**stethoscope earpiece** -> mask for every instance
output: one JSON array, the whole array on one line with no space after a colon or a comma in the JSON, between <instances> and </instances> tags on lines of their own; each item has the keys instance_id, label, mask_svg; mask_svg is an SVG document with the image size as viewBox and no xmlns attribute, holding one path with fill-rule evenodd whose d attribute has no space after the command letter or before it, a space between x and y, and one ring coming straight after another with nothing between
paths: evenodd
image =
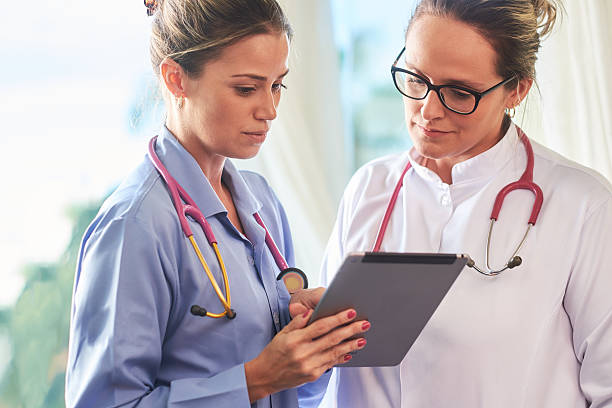
<instances>
[{"instance_id":1,"label":"stethoscope earpiece","mask_svg":"<svg viewBox=\"0 0 612 408\"><path fill-rule=\"evenodd\" d=\"M208 313L206 309L198 305L192 305L190 309L191 314L195 316L205 317L207 314ZM235 318L237 314L234 310L230 308L227 312L226 310L225 317L226 315L227 319L231 320Z\"/></svg>"},{"instance_id":2,"label":"stethoscope earpiece","mask_svg":"<svg viewBox=\"0 0 612 408\"><path fill-rule=\"evenodd\" d=\"M190 309L191 314L192 314L195 316L202 316L200 317L206 316L207 312L208 311L204 308L200 306L196 305L192 305Z\"/></svg>"},{"instance_id":3,"label":"stethoscope earpiece","mask_svg":"<svg viewBox=\"0 0 612 408\"><path fill-rule=\"evenodd\" d=\"M508 263L507 265L509 269L511 269L522 264L522 258L519 256L514 256Z\"/></svg>"},{"instance_id":4,"label":"stethoscope earpiece","mask_svg":"<svg viewBox=\"0 0 612 408\"><path fill-rule=\"evenodd\" d=\"M466 265L469 267L473 268L475 265L475 263L473 259L469 257L468 258Z\"/></svg>"}]
</instances>

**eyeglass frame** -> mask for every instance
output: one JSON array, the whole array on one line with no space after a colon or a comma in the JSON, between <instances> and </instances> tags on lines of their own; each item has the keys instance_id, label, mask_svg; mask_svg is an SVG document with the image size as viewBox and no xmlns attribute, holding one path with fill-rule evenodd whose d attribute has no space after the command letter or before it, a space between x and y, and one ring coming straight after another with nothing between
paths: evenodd
<instances>
[{"instance_id":1,"label":"eyeglass frame","mask_svg":"<svg viewBox=\"0 0 612 408\"><path fill-rule=\"evenodd\" d=\"M427 97L431 90L434 90L443 106L452 112L463 115L468 115L473 113L477 108L481 98L488 93L516 78L516 76L512 75L486 90L482 92L480 92L458 85L434 85L428 80L422 76L416 73L396 66L401 56L406 51L404 46L391 67L391 73L394 84L397 90L403 95L414 100L422 100ZM449 107L440 93L441 88L455 88L466 92L474 96L475 100L473 109L469 112L460 112ZM407 95L401 90L397 83L395 72L402 72L416 77L422 80L427 86L427 91L423 97L418 98Z\"/></svg>"}]
</instances>

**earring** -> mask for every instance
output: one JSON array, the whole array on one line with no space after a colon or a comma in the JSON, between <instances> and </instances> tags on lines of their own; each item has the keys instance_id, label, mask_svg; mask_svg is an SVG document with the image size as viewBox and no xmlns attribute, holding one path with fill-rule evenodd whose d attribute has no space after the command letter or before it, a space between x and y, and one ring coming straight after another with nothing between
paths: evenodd
<instances>
[{"instance_id":1,"label":"earring","mask_svg":"<svg viewBox=\"0 0 612 408\"><path fill-rule=\"evenodd\" d=\"M155 12L159 5L157 0L144 0L144 5L146 6L147 10L147 14L148 16L152 16Z\"/></svg>"},{"instance_id":2,"label":"earring","mask_svg":"<svg viewBox=\"0 0 612 408\"><path fill-rule=\"evenodd\" d=\"M182 95L176 97L177 105L177 106L179 110L183 108L184 104L184 96Z\"/></svg>"},{"instance_id":3,"label":"earring","mask_svg":"<svg viewBox=\"0 0 612 408\"><path fill-rule=\"evenodd\" d=\"M505 112L508 117L510 118L514 118L516 111L514 106L510 109L508 108L507 107Z\"/></svg>"}]
</instances>

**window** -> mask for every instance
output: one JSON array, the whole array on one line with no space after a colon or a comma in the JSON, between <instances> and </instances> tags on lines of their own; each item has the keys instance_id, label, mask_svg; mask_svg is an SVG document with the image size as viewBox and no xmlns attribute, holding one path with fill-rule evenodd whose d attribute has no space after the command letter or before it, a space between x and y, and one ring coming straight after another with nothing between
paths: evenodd
<instances>
[{"instance_id":1,"label":"window","mask_svg":"<svg viewBox=\"0 0 612 408\"><path fill-rule=\"evenodd\" d=\"M347 124L347 132L353 143L353 165L355 169L372 159L390 153L405 150L411 145L404 121L402 98L395 88L390 73L390 66L403 46L404 32L414 7L414 1L385 0L374 2L366 0L332 0L335 31L335 36L339 51L341 71L343 107Z\"/></svg>"},{"instance_id":2,"label":"window","mask_svg":"<svg viewBox=\"0 0 612 408\"><path fill-rule=\"evenodd\" d=\"M143 3L113 0L98 4L83 2L10 2L2 5L5 15L10 16L0 26L0 52L3 57L0 91L0 118L2 125L0 171L3 175L3 197L0 218L0 257L3 262L0 278L0 406L62 408L68 332L69 309L77 248L84 228L91 221L105 192L110 191L145 154L147 138L155 132L160 120L137 120L159 114L161 107L155 103L151 70L148 64L148 39L150 24Z\"/></svg>"}]
</instances>

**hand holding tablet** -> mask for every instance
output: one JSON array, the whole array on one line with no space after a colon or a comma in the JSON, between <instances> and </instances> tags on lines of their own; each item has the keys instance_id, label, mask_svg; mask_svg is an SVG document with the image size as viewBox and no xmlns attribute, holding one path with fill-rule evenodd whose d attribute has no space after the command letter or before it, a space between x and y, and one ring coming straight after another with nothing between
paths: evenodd
<instances>
[{"instance_id":1,"label":"hand holding tablet","mask_svg":"<svg viewBox=\"0 0 612 408\"><path fill-rule=\"evenodd\" d=\"M366 334L359 334L367 339L367 347L353 353L353 358L342 366L393 366L400 363L447 293L468 260L468 256L453 254L383 253L352 253L347 256L310 318L310 323L320 318L332 315L342 310L352 308L357 311L356 320L368 320L373 327Z\"/></svg>"}]
</instances>

